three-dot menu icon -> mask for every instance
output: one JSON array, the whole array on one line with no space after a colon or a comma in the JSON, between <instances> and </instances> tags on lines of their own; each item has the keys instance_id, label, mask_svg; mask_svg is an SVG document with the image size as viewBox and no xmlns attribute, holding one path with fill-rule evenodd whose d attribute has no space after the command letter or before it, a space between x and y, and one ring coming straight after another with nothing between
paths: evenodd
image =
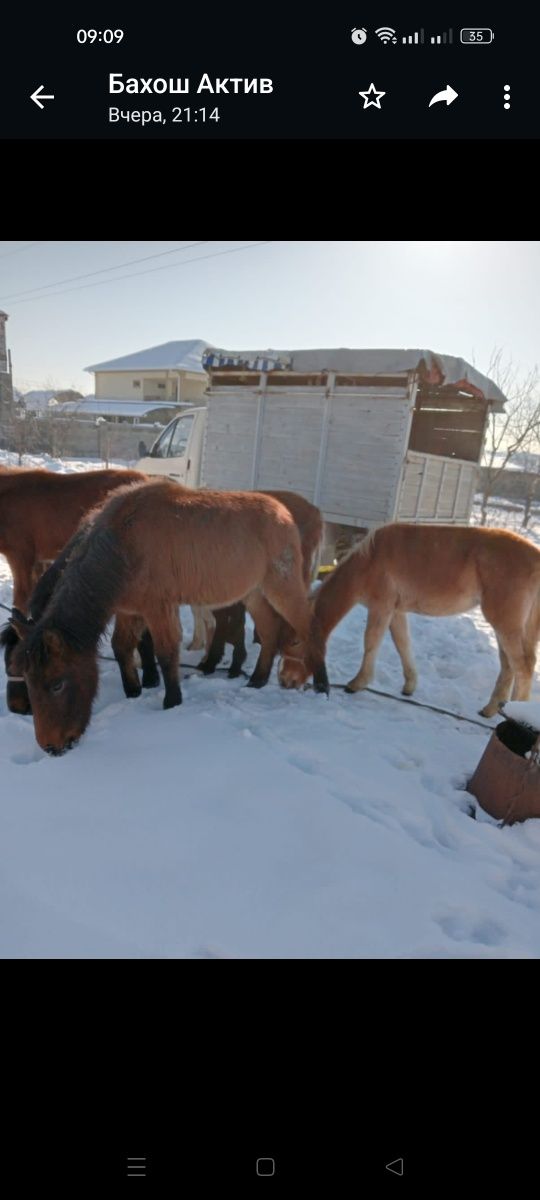
<instances>
[{"instance_id":1,"label":"three-dot menu icon","mask_svg":"<svg viewBox=\"0 0 540 1200\"><path fill-rule=\"evenodd\" d=\"M508 85L504 85L504 109L508 111L511 107L510 87L509 83Z\"/></svg>"}]
</instances>

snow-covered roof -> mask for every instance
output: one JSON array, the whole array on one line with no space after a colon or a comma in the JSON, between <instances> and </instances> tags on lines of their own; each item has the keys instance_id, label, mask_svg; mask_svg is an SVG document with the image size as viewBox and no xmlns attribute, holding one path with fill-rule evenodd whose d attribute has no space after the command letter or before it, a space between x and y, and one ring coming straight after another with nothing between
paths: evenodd
<instances>
[{"instance_id":1,"label":"snow-covered roof","mask_svg":"<svg viewBox=\"0 0 540 1200\"><path fill-rule=\"evenodd\" d=\"M115 399L96 399L92 397L87 397L83 400L66 402L58 406L58 412L66 414L72 413L84 416L109 416L140 417L151 416L155 411L170 410L172 419L173 412L183 407L191 407L187 403L184 405L166 401L126 401Z\"/></svg>"},{"instance_id":2,"label":"snow-covered roof","mask_svg":"<svg viewBox=\"0 0 540 1200\"><path fill-rule=\"evenodd\" d=\"M163 370L176 370L204 374L201 360L203 351L207 348L208 343L200 339L172 341L111 360L89 366L83 369L91 372L104 371Z\"/></svg>"},{"instance_id":3,"label":"snow-covered roof","mask_svg":"<svg viewBox=\"0 0 540 1200\"><path fill-rule=\"evenodd\" d=\"M24 394L19 393L20 398L28 411L40 411L52 406L57 407L56 392L53 390L34 390Z\"/></svg>"},{"instance_id":4,"label":"snow-covered roof","mask_svg":"<svg viewBox=\"0 0 540 1200\"><path fill-rule=\"evenodd\" d=\"M371 376L389 376L418 370L425 382L441 386L469 387L480 396L488 400L495 411L503 411L506 398L496 384L463 359L423 349L357 349L341 348L275 351L271 350L235 352L208 347L203 355L203 364L206 368L237 367L261 371L285 369L301 373L319 373L334 371L338 373Z\"/></svg>"}]
</instances>

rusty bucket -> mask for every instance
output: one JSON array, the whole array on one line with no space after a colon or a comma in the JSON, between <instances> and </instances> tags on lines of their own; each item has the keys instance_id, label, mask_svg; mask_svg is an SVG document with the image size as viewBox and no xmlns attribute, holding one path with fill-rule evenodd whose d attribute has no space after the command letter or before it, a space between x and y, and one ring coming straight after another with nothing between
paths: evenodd
<instances>
[{"instance_id":1,"label":"rusty bucket","mask_svg":"<svg viewBox=\"0 0 540 1200\"><path fill-rule=\"evenodd\" d=\"M513 720L505 720L497 726L475 771L467 786L467 790L475 796L484 811L502 821L504 825L540 816L540 765L537 752L538 732L525 728ZM531 751L530 757L524 757Z\"/></svg>"}]
</instances>

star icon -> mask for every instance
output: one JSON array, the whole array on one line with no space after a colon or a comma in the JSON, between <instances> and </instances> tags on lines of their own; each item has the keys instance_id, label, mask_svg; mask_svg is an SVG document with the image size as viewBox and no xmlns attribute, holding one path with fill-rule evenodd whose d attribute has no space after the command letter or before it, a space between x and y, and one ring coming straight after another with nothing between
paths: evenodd
<instances>
[{"instance_id":1,"label":"star icon","mask_svg":"<svg viewBox=\"0 0 540 1200\"><path fill-rule=\"evenodd\" d=\"M359 91L359 95L363 97L364 101L363 107L365 111L370 105L381 109L380 99L387 93L383 91L377 91L373 82L371 83L369 88L365 91Z\"/></svg>"}]
</instances>

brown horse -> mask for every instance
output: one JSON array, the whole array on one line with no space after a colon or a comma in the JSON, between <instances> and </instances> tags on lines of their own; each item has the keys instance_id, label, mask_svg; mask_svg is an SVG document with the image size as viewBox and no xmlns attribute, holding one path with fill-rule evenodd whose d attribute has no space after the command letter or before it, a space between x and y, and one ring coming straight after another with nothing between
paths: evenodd
<instances>
[{"instance_id":1,"label":"brown horse","mask_svg":"<svg viewBox=\"0 0 540 1200\"><path fill-rule=\"evenodd\" d=\"M345 691L354 692L367 687L372 680L378 647L388 627L400 657L404 673L404 694L413 694L417 676L411 652L406 613L413 612L430 616L446 616L462 613L478 605L497 635L501 668L492 695L480 714L487 717L495 715L501 702L508 700L513 683L513 699L529 699L540 628L540 551L525 538L502 529L390 524L369 534L338 566L318 590L312 604L324 642L343 616L358 602L369 609L364 638L364 654L358 674L347 684ZM300 687L309 677L310 671L302 643L293 640L286 646L278 674L284 687Z\"/></svg>"},{"instance_id":2,"label":"brown horse","mask_svg":"<svg viewBox=\"0 0 540 1200\"><path fill-rule=\"evenodd\" d=\"M129 698L140 696L142 690L134 660L133 649L137 646L142 666L142 687L151 688L159 685L159 673L156 666L151 636L140 618L123 615L117 615L111 642L111 647L119 667L125 694ZM38 580L28 601L28 618L17 609L12 609L12 616L19 625L35 626L49 604L71 554L81 544L98 512L99 507L84 517L79 528L56 559L44 572ZM13 652L20 639L13 624L8 623L0 632L0 644L4 649L5 670L8 677L7 700L9 711L27 715L32 711L26 682L23 676L17 676L13 670Z\"/></svg>"},{"instance_id":3,"label":"brown horse","mask_svg":"<svg viewBox=\"0 0 540 1200\"><path fill-rule=\"evenodd\" d=\"M28 600L42 564L53 561L78 527L80 520L87 511L103 501L110 492L128 483L139 483L148 478L141 472L123 469L108 469L61 474L38 468L0 468L0 553L5 555L13 576L13 606L26 613Z\"/></svg>"},{"instance_id":4,"label":"brown horse","mask_svg":"<svg viewBox=\"0 0 540 1200\"><path fill-rule=\"evenodd\" d=\"M46 565L54 560L77 528L82 516L90 509L104 500L110 492L129 483L140 483L147 478L141 472L122 469L112 469L62 474L38 468L1 468L0 473L0 552L6 557L13 576L13 606L25 614L32 589ZM11 712L30 712L30 706L25 683L7 680L7 704ZM7 661L9 637L8 632L4 639Z\"/></svg>"},{"instance_id":5,"label":"brown horse","mask_svg":"<svg viewBox=\"0 0 540 1200\"><path fill-rule=\"evenodd\" d=\"M239 676L246 657L245 640L245 606L238 604L229 609L212 610L206 609L194 609L195 627L193 640L188 649L205 647L206 655L199 665L205 675L212 674L223 656L226 642L233 645L233 658L228 673L229 679ZM307 590L318 571L323 533L323 519L319 509L303 497L287 490L265 490L259 494L270 496L281 502L291 514L299 531L302 554L302 576ZM278 649L291 633L285 622L281 622L278 638Z\"/></svg>"},{"instance_id":6,"label":"brown horse","mask_svg":"<svg viewBox=\"0 0 540 1200\"><path fill-rule=\"evenodd\" d=\"M71 747L87 727L97 686L97 643L112 613L141 616L152 637L165 684L165 709L181 703L178 655L181 633L177 604L192 603L212 607L244 600L259 629L262 644L259 661L249 684L261 687L267 680L274 659L280 615L284 617L306 645L306 657L317 690L328 692L328 682L319 638L303 583L299 534L289 511L275 499L255 493L195 491L161 480L121 489L104 504L80 545L71 556L43 616L34 627L12 620L22 640L14 653L14 669L26 678L38 743L50 753L58 754Z\"/></svg>"}]
</instances>

